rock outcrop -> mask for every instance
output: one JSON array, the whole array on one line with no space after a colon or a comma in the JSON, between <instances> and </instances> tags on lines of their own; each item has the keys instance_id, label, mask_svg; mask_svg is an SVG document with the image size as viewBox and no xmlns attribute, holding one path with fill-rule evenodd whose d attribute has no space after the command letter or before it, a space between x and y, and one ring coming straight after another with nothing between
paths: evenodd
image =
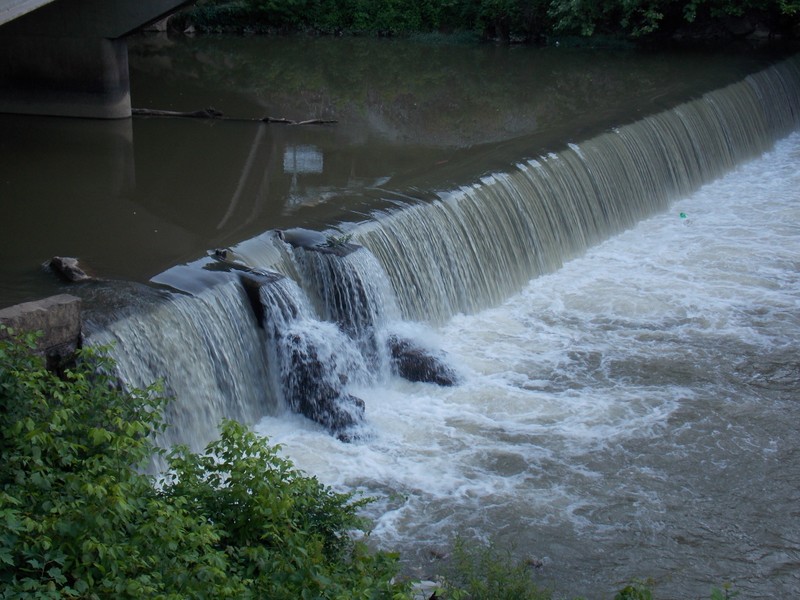
<instances>
[{"instance_id":1,"label":"rock outcrop","mask_svg":"<svg viewBox=\"0 0 800 600\"><path fill-rule=\"evenodd\" d=\"M77 282L86 281L92 279L81 267L77 259L73 257L66 257L54 256L47 264L52 271L65 281L70 282Z\"/></svg>"},{"instance_id":2,"label":"rock outcrop","mask_svg":"<svg viewBox=\"0 0 800 600\"><path fill-rule=\"evenodd\" d=\"M287 401L293 410L322 425L343 441L350 441L354 434L354 429L363 422L365 410L364 401L344 391L347 381L345 376L332 373L329 368L319 357L315 348L297 334L292 334L283 340L290 346L290 368L284 379L284 392Z\"/></svg>"},{"instance_id":3,"label":"rock outcrop","mask_svg":"<svg viewBox=\"0 0 800 600\"><path fill-rule=\"evenodd\" d=\"M409 340L392 335L387 340L393 370L402 377L410 381L432 383L443 386L452 386L457 384L458 378L454 370L439 356L415 344Z\"/></svg>"}]
</instances>

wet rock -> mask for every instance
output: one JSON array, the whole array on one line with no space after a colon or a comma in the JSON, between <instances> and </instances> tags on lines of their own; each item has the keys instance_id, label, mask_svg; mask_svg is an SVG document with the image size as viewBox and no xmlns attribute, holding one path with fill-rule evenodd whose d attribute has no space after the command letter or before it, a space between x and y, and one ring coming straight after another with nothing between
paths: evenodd
<instances>
[{"instance_id":1,"label":"wet rock","mask_svg":"<svg viewBox=\"0 0 800 600\"><path fill-rule=\"evenodd\" d=\"M277 234L280 239L294 247L312 249L325 243L325 235L320 232L301 228L293 228L285 230L277 230Z\"/></svg>"},{"instance_id":2,"label":"wet rock","mask_svg":"<svg viewBox=\"0 0 800 600\"><path fill-rule=\"evenodd\" d=\"M320 358L315 348L298 334L292 334L285 337L285 342L290 345L291 349L289 370L284 379L284 393L289 406L295 411L320 424L344 441L350 441L353 437L353 430L363 422L365 410L364 401L347 393L343 389L347 382L346 376L333 373Z\"/></svg>"},{"instance_id":3,"label":"wet rock","mask_svg":"<svg viewBox=\"0 0 800 600\"><path fill-rule=\"evenodd\" d=\"M279 238L289 244L293 247L321 253L334 255L340 257L344 257L360 249L361 246L349 243L350 235L344 235L340 236L332 235L326 235L320 232L299 228L285 230L278 230L277 234Z\"/></svg>"},{"instance_id":4,"label":"wet rock","mask_svg":"<svg viewBox=\"0 0 800 600\"><path fill-rule=\"evenodd\" d=\"M339 412L343 414L347 414L347 420L350 424L344 425L341 418L338 423L335 427L329 429L340 441L348 443L357 440L359 436L360 427L364 420L365 408L365 404L363 400L350 394L340 395L337 401Z\"/></svg>"},{"instance_id":5,"label":"wet rock","mask_svg":"<svg viewBox=\"0 0 800 600\"><path fill-rule=\"evenodd\" d=\"M340 257L345 257L360 249L361 246L344 241L330 241L323 245L309 249L324 254L328 254Z\"/></svg>"},{"instance_id":6,"label":"wet rock","mask_svg":"<svg viewBox=\"0 0 800 600\"><path fill-rule=\"evenodd\" d=\"M283 277L281 274L251 270L239 272L239 278L254 314L259 327L264 328L265 311L261 297L261 288L265 285L270 285Z\"/></svg>"},{"instance_id":7,"label":"wet rock","mask_svg":"<svg viewBox=\"0 0 800 600\"><path fill-rule=\"evenodd\" d=\"M48 263L49 268L60 277L67 282L78 282L93 279L79 265L78 259L71 257L64 257L54 256Z\"/></svg>"},{"instance_id":8,"label":"wet rock","mask_svg":"<svg viewBox=\"0 0 800 600\"><path fill-rule=\"evenodd\" d=\"M458 384L458 378L454 370L438 356L406 339L391 335L387 341L391 358L393 370L402 377L410 381L432 383L443 386L452 386Z\"/></svg>"}]
</instances>

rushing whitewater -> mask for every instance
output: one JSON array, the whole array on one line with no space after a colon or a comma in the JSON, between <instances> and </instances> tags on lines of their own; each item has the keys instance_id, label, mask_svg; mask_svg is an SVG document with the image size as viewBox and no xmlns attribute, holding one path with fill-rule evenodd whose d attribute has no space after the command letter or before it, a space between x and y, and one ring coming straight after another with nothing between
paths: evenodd
<instances>
[{"instance_id":1,"label":"rushing whitewater","mask_svg":"<svg viewBox=\"0 0 800 600\"><path fill-rule=\"evenodd\" d=\"M494 541L544 564L537 576L571 593L604 598L629 577L655 577L669 598L699 596L728 579L754 599L799 592L800 533L796 524L798 340L798 171L800 138L795 132L768 155L761 155L800 126L800 62L791 59L703 97L486 177L428 202L409 203L357 223L339 224L337 232L268 232L156 279L184 293L99 329L91 342L118 342L113 352L123 381L141 386L161 377L174 400L164 444L183 442L199 448L213 437L215 425L224 416L255 424L303 468L337 487L377 495L375 540L405 549L410 571L425 577L437 570L429 557L440 554L457 533ZM443 363L442 386L399 378L391 342Z\"/></svg>"},{"instance_id":2,"label":"rushing whitewater","mask_svg":"<svg viewBox=\"0 0 800 600\"><path fill-rule=\"evenodd\" d=\"M395 379L358 392L367 403L372 439L344 446L298 418L266 418L257 427L307 471L338 487L378 496L374 537L387 547L400 547L413 557L414 574L427 577L437 570L435 559L456 534L494 541L545 563L535 576L561 591L606 599L630 577L654 577L659 598L707 597L712 585L732 582L745 598L791 598L800 593L800 522L797 518L800 444L800 409L798 405L800 330L800 134L794 134L769 153L570 262L555 273L534 280L500 307L452 319L433 332L467 376L463 385L449 390Z\"/></svg>"}]
</instances>

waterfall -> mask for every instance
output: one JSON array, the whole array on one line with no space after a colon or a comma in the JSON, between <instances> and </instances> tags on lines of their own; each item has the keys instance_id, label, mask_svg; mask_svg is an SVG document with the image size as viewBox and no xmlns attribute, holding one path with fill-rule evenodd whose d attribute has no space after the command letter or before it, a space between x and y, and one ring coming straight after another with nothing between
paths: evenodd
<instances>
[{"instance_id":1,"label":"waterfall","mask_svg":"<svg viewBox=\"0 0 800 600\"><path fill-rule=\"evenodd\" d=\"M193 296L176 294L171 300L155 304L150 310L133 314L109 324L91 335L91 345L109 345L117 366L117 374L127 385L143 388L156 381L162 381L164 394L174 399L167 407L166 419L170 426L158 441L166 447L182 442L199 451L213 437L222 418L230 418L246 422L252 422L277 410L275 393L269 385L265 337L263 331L258 327L245 293L234 279Z\"/></svg>"},{"instance_id":2,"label":"waterfall","mask_svg":"<svg viewBox=\"0 0 800 600\"><path fill-rule=\"evenodd\" d=\"M728 87L708 93L697 99L550 154L520 163L510 172L493 174L470 186L446 193L433 203L408 205L405 209L375 214L373 221L358 228L353 239L368 248L378 259L394 287L403 318L441 323L458 312L470 313L501 301L533 277L553 271L594 244L665 208L670 202L691 192L747 159L758 155L797 127L800 104L800 77L798 61L795 57Z\"/></svg>"},{"instance_id":3,"label":"waterfall","mask_svg":"<svg viewBox=\"0 0 800 600\"><path fill-rule=\"evenodd\" d=\"M307 298L293 280L282 278L261 287L261 302L264 308L264 327L267 333L271 370L271 383L287 407L321 424L346 439L352 437L363 416L363 402L346 392L348 383L365 383L370 378L363 357L352 340L347 337L335 323L319 319L312 310Z\"/></svg>"},{"instance_id":4,"label":"waterfall","mask_svg":"<svg viewBox=\"0 0 800 600\"><path fill-rule=\"evenodd\" d=\"M442 323L457 313L469 313L500 302L537 275L552 272L593 245L629 227L766 149L800 124L800 62L790 59L720 90L550 154L524 160L507 172L498 172L425 203L408 204L391 211L375 212L367 222L347 226L351 243L296 242L270 231L224 251L230 273L218 283L154 306L151 310L122 319L91 335L91 344L116 342L112 351L123 381L140 387L162 378L167 393L177 398L166 415L172 427L162 443L188 442L196 449L212 438L221 417L251 422L291 407L335 432L356 425L365 410L362 402L350 394L349 384L373 385L393 371L411 380L450 384L458 379L435 353L389 331L396 319ZM246 292L237 271L280 274Z\"/></svg>"},{"instance_id":5,"label":"waterfall","mask_svg":"<svg viewBox=\"0 0 800 600\"><path fill-rule=\"evenodd\" d=\"M385 354L380 351L383 341L381 333L396 311L393 292L382 268L373 255L363 248L352 247L339 251L322 252L300 248L295 251L309 296L314 299L320 315L325 319L339 324L345 333L357 343L369 363L380 370L385 370L388 366Z\"/></svg>"}]
</instances>

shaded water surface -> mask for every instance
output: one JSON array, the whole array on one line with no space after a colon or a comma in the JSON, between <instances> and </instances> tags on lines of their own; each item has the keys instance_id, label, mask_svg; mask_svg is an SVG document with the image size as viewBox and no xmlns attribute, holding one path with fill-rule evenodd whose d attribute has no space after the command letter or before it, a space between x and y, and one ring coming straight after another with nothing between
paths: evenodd
<instances>
[{"instance_id":1,"label":"shaded water surface","mask_svg":"<svg viewBox=\"0 0 800 600\"><path fill-rule=\"evenodd\" d=\"M132 98L135 107L187 111L212 106L234 118L336 119L337 124L320 126L265 125L246 121L217 122L142 117L112 122L0 115L0 196L3 202L0 306L59 291L59 285L40 266L52 255L77 256L99 276L144 281L175 264L197 258L211 248L233 244L271 228L297 225L318 227L356 218L397 198L430 198L433 192L476 180L480 175L662 109L738 79L765 64L769 57L683 53L661 54L607 51L447 45L375 40L143 37L130 39Z\"/></svg>"}]
</instances>

